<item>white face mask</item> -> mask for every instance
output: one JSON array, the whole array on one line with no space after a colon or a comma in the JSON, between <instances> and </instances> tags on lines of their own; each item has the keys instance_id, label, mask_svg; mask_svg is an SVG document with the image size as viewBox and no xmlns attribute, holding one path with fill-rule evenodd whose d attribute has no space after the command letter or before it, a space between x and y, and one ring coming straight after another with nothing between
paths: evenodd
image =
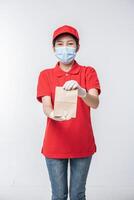
<instances>
[{"instance_id":1,"label":"white face mask","mask_svg":"<svg viewBox=\"0 0 134 200\"><path fill-rule=\"evenodd\" d=\"M55 54L58 59L65 64L68 64L75 58L76 54L76 48L72 47L69 47L65 46L63 47L55 47Z\"/></svg>"}]
</instances>

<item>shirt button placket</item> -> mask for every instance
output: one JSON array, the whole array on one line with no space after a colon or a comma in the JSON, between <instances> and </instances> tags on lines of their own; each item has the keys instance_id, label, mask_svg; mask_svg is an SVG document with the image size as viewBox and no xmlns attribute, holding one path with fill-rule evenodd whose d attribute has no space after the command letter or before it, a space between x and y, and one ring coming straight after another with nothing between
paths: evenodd
<instances>
[{"instance_id":1,"label":"shirt button placket","mask_svg":"<svg viewBox=\"0 0 134 200\"><path fill-rule=\"evenodd\" d=\"M65 79L68 80L70 79L69 76L70 78L69 73L65 73Z\"/></svg>"}]
</instances>

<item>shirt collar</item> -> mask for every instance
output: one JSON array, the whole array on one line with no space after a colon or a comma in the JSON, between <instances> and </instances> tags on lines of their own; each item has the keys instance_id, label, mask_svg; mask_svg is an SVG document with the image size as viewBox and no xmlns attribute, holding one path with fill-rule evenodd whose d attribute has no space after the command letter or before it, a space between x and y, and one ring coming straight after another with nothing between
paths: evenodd
<instances>
[{"instance_id":1,"label":"shirt collar","mask_svg":"<svg viewBox=\"0 0 134 200\"><path fill-rule=\"evenodd\" d=\"M54 68L54 69L56 76L61 77L59 76L64 76L66 74L78 74L80 70L80 66L75 59L71 69L67 72L64 71L60 68L59 61L57 62Z\"/></svg>"}]
</instances>

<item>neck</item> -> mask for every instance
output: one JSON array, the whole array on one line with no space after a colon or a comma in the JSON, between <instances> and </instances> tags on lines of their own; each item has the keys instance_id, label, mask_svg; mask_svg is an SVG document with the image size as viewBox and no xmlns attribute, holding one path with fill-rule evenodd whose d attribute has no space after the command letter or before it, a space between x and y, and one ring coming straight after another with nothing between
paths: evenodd
<instances>
[{"instance_id":1,"label":"neck","mask_svg":"<svg viewBox=\"0 0 134 200\"><path fill-rule=\"evenodd\" d=\"M74 59L71 63L67 64L66 64L59 62L61 64L59 65L62 70L67 72L71 69L73 64L74 64Z\"/></svg>"}]
</instances>

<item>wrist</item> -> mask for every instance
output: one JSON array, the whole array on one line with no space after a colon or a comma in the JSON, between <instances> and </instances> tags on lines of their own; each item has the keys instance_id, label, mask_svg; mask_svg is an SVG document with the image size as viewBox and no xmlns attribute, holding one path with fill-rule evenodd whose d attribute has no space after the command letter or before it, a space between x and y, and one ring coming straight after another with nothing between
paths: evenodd
<instances>
[{"instance_id":1,"label":"wrist","mask_svg":"<svg viewBox=\"0 0 134 200\"><path fill-rule=\"evenodd\" d=\"M84 96L81 97L84 99L85 99L87 95L87 91Z\"/></svg>"},{"instance_id":2,"label":"wrist","mask_svg":"<svg viewBox=\"0 0 134 200\"><path fill-rule=\"evenodd\" d=\"M85 98L87 96L87 92L85 88L82 88L81 95L82 98Z\"/></svg>"},{"instance_id":3,"label":"wrist","mask_svg":"<svg viewBox=\"0 0 134 200\"><path fill-rule=\"evenodd\" d=\"M54 118L54 110L51 110L48 115L49 118Z\"/></svg>"}]
</instances>

